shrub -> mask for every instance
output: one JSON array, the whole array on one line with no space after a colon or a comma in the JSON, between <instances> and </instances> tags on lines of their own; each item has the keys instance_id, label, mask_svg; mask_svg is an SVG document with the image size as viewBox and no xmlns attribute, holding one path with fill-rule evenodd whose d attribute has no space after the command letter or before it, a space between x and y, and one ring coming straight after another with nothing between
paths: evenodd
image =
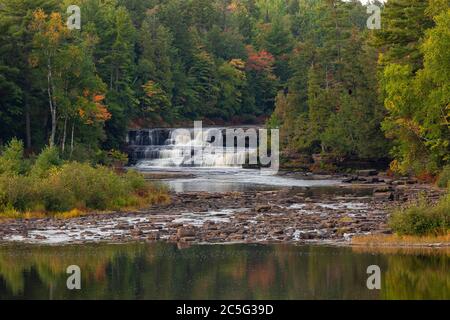
<instances>
[{"instance_id":1,"label":"shrub","mask_svg":"<svg viewBox=\"0 0 450 320\"><path fill-rule=\"evenodd\" d=\"M414 205L407 208L399 209L392 214L390 218L389 224L393 231L400 235L413 235L417 236L434 235L443 235L447 234L450 228L450 193L443 197L436 205L430 205L423 197Z\"/></svg>"},{"instance_id":2,"label":"shrub","mask_svg":"<svg viewBox=\"0 0 450 320\"><path fill-rule=\"evenodd\" d=\"M32 174L39 176L41 176L48 172L52 168L61 165L62 162L60 158L59 151L54 147L46 147L40 154L37 158L32 168Z\"/></svg>"},{"instance_id":3,"label":"shrub","mask_svg":"<svg viewBox=\"0 0 450 320\"><path fill-rule=\"evenodd\" d=\"M0 208L2 211L8 208L13 208L20 211L24 211L34 209L37 199L36 186L33 179L30 177L12 174L5 174L0 176Z\"/></svg>"},{"instance_id":4,"label":"shrub","mask_svg":"<svg viewBox=\"0 0 450 320\"><path fill-rule=\"evenodd\" d=\"M113 169L102 166L94 167L88 163L70 162L63 163L57 149L48 147L43 150L29 170L27 161L23 157L23 143L14 138L6 147L0 157L0 214L14 217L19 214L42 212L80 212L84 210L116 210L124 208L141 207L146 205L169 201L166 189L146 182L142 175L134 171L129 171L125 173L116 173ZM125 156L119 152L111 152L111 158L115 165L119 161L125 161Z\"/></svg>"},{"instance_id":5,"label":"shrub","mask_svg":"<svg viewBox=\"0 0 450 320\"><path fill-rule=\"evenodd\" d=\"M24 160L24 147L22 142L16 139L12 139L3 151L0 157L0 174L20 174L25 173L26 169L26 163Z\"/></svg>"},{"instance_id":6,"label":"shrub","mask_svg":"<svg viewBox=\"0 0 450 320\"><path fill-rule=\"evenodd\" d=\"M450 189L450 165L446 165L448 166L445 166L439 176L437 181L437 185L441 188L445 188L449 187Z\"/></svg>"},{"instance_id":7,"label":"shrub","mask_svg":"<svg viewBox=\"0 0 450 320\"><path fill-rule=\"evenodd\" d=\"M100 159L100 162L105 165L109 167L120 168L124 167L128 162L128 155L119 151L113 149L107 152L104 152L103 155L102 159Z\"/></svg>"},{"instance_id":8,"label":"shrub","mask_svg":"<svg viewBox=\"0 0 450 320\"><path fill-rule=\"evenodd\" d=\"M46 199L45 206L48 211L64 211L75 208L82 208L99 210L114 209L119 209L123 207L138 205L138 201L137 197L140 191L144 190L149 187L142 177L137 176L133 174L119 175L105 167L98 167L94 168L87 164L72 162L51 170L48 179L44 180L42 189L44 193L43 199Z\"/></svg>"}]
</instances>

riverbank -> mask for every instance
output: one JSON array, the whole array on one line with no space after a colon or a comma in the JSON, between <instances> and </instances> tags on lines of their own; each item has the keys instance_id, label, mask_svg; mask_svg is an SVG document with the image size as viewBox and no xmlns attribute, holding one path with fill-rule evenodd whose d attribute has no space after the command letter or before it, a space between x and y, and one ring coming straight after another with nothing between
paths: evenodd
<instances>
[{"instance_id":1,"label":"riverbank","mask_svg":"<svg viewBox=\"0 0 450 320\"><path fill-rule=\"evenodd\" d=\"M0 241L4 243L15 242L39 244L63 244L105 242L113 243L153 241L177 243L184 247L194 244L265 243L352 245L352 239L356 236L387 235L392 234L387 224L390 209L416 199L419 194L426 194L429 199L437 199L440 195L440 190L422 184L395 184L389 183L363 184L342 184L337 187L291 188L269 191L224 192L219 193L201 192L172 193L170 204L155 205L142 210L130 212L113 212L106 214L90 214L69 219L48 218L44 219L6 220L0 224ZM441 241L440 246L450 245Z\"/></svg>"}]
</instances>

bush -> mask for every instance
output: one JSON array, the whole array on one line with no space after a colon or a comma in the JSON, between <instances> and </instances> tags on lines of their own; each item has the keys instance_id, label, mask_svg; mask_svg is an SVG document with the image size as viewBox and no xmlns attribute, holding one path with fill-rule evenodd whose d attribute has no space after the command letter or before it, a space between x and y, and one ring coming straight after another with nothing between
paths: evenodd
<instances>
[{"instance_id":1,"label":"bush","mask_svg":"<svg viewBox=\"0 0 450 320\"><path fill-rule=\"evenodd\" d=\"M13 208L19 211L25 211L36 208L36 201L38 196L37 192L36 185L31 177L24 176L11 174L0 175L0 210L3 211L7 208Z\"/></svg>"},{"instance_id":2,"label":"bush","mask_svg":"<svg viewBox=\"0 0 450 320\"><path fill-rule=\"evenodd\" d=\"M129 159L128 160L128 155L119 151L113 149L107 152L103 152L101 159L99 161L100 163L105 165L109 167L120 168L124 167L128 163Z\"/></svg>"},{"instance_id":3,"label":"bush","mask_svg":"<svg viewBox=\"0 0 450 320\"><path fill-rule=\"evenodd\" d=\"M25 173L26 169L26 163L24 160L24 147L22 142L16 139L12 139L6 147L1 154L0 159L0 174L20 174Z\"/></svg>"},{"instance_id":4,"label":"bush","mask_svg":"<svg viewBox=\"0 0 450 320\"><path fill-rule=\"evenodd\" d=\"M449 187L450 189L450 165L446 165L448 166L445 166L439 176L437 181L437 185L441 188L445 188Z\"/></svg>"},{"instance_id":5,"label":"bush","mask_svg":"<svg viewBox=\"0 0 450 320\"><path fill-rule=\"evenodd\" d=\"M62 162L59 155L59 151L54 147L46 147L37 158L32 168L32 174L39 176L41 176L48 172L52 168L61 165Z\"/></svg>"},{"instance_id":6,"label":"bush","mask_svg":"<svg viewBox=\"0 0 450 320\"><path fill-rule=\"evenodd\" d=\"M443 197L436 205L429 205L425 199L421 198L418 203L407 208L396 210L391 216L389 224L393 231L400 235L413 235L417 236L434 235L445 235L449 232L450 226L450 193Z\"/></svg>"},{"instance_id":7,"label":"bush","mask_svg":"<svg viewBox=\"0 0 450 320\"><path fill-rule=\"evenodd\" d=\"M0 214L11 212L63 212L76 209L81 210L117 210L125 208L140 207L169 200L165 189L156 185L148 184L142 175L134 171L129 171L124 174L118 174L112 169L102 166L94 167L86 163L71 162L63 163L56 148L45 148L37 158L30 170L25 170L26 163L23 159L23 146L18 140L14 140L7 146L0 159Z\"/></svg>"}]
</instances>

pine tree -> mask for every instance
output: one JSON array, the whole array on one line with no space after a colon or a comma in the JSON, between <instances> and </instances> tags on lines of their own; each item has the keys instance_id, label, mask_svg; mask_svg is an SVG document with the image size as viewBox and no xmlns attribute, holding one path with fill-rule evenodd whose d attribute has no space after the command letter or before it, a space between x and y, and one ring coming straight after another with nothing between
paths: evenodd
<instances>
[{"instance_id":1,"label":"pine tree","mask_svg":"<svg viewBox=\"0 0 450 320\"><path fill-rule=\"evenodd\" d=\"M34 125L36 120L40 121L42 117L46 118L46 107L40 102L45 98L33 84L31 67L29 63L29 56L32 49L32 35L28 27L32 19L32 12L39 8L48 12L56 10L58 2L54 0L0 0L0 7L0 66L1 90L5 90L5 95L0 95L0 106L1 122L10 125L2 125L0 136L6 139L15 136L24 138L28 150L33 146L32 131L36 136L43 135L41 123Z\"/></svg>"}]
</instances>

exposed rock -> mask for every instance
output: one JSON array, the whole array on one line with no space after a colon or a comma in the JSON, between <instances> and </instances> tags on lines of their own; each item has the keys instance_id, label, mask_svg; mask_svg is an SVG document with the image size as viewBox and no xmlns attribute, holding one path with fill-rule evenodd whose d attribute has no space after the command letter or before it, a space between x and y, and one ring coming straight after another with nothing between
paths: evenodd
<instances>
[{"instance_id":1,"label":"exposed rock","mask_svg":"<svg viewBox=\"0 0 450 320\"><path fill-rule=\"evenodd\" d=\"M199 242L212 243L236 242L253 243L328 241L343 241L355 234L390 232L387 226L388 208L406 201L413 201L420 192L426 192L430 199L437 200L440 196L439 192L426 186L407 184L408 179L403 179L404 185L397 186L379 183L376 187L359 184L333 194L317 192L312 189L289 188L275 191L256 191L213 193L202 192L173 194L171 204L163 208L158 206L131 213L118 212L107 215L90 215L72 219L34 219L27 222L26 229L32 237L20 241L39 243L52 237L44 231L53 230L51 234L62 238L73 237L68 243L79 243L105 241L123 242L130 241L166 241L188 245ZM10 241L23 235L24 221L18 220L0 222L0 239ZM211 216L208 212L219 211L215 208L230 209L225 212ZM192 223L183 214L188 213L195 215ZM363 178L367 181L376 177L370 176Z\"/></svg>"},{"instance_id":2,"label":"exposed rock","mask_svg":"<svg viewBox=\"0 0 450 320\"><path fill-rule=\"evenodd\" d=\"M182 228L178 228L177 232L177 236L180 240L180 238L191 237L195 236L195 230L192 228L180 227Z\"/></svg>"},{"instance_id":3,"label":"exposed rock","mask_svg":"<svg viewBox=\"0 0 450 320\"><path fill-rule=\"evenodd\" d=\"M271 210L273 208L269 205L258 205L255 207L255 211L258 212L267 212Z\"/></svg>"},{"instance_id":4,"label":"exposed rock","mask_svg":"<svg viewBox=\"0 0 450 320\"><path fill-rule=\"evenodd\" d=\"M357 175L365 177L374 176L378 175L378 171L374 169L371 169L367 170L359 170L355 173L357 173Z\"/></svg>"},{"instance_id":5,"label":"exposed rock","mask_svg":"<svg viewBox=\"0 0 450 320\"><path fill-rule=\"evenodd\" d=\"M155 241L160 240L160 234L157 230L156 232L150 232L148 235L147 239L150 241Z\"/></svg>"}]
</instances>

